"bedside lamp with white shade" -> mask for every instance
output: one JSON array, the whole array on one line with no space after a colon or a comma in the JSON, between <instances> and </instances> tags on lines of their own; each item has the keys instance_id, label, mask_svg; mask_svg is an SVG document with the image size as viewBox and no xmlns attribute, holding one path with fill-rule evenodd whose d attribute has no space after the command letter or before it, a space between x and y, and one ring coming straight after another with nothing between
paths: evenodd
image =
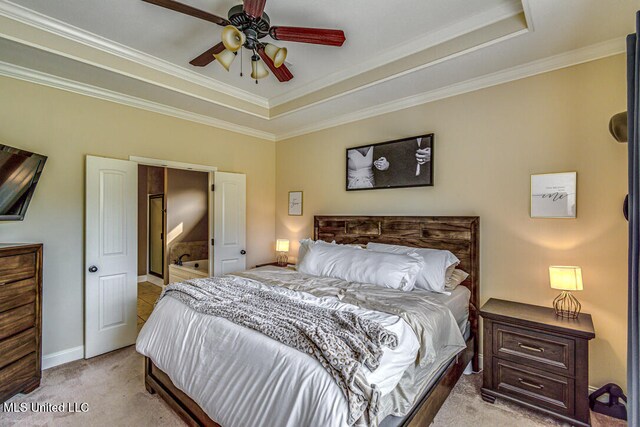
<instances>
[{"instance_id":1,"label":"bedside lamp with white shade","mask_svg":"<svg viewBox=\"0 0 640 427\"><path fill-rule=\"evenodd\" d=\"M582 273L580 267L574 266L549 266L550 288L563 291L553 301L554 308L557 316L568 318L577 318L581 310L581 306L577 299L571 293L571 291L579 291L583 290Z\"/></svg>"},{"instance_id":2,"label":"bedside lamp with white shade","mask_svg":"<svg viewBox=\"0 0 640 427\"><path fill-rule=\"evenodd\" d=\"M288 265L289 239L277 239L276 244L276 249L277 255L276 259L278 266L284 267Z\"/></svg>"}]
</instances>

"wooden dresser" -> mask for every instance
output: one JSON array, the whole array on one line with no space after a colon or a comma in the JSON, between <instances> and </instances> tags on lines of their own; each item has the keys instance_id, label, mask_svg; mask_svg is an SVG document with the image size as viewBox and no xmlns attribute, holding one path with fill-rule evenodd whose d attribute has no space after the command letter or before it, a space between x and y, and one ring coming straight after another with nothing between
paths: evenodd
<instances>
[{"instance_id":1,"label":"wooden dresser","mask_svg":"<svg viewBox=\"0 0 640 427\"><path fill-rule=\"evenodd\" d=\"M588 387L588 341L596 336L590 314L581 313L577 319L568 319L555 316L554 308L529 305L491 298L480 310L484 322L483 355L483 379L482 398L492 404L497 397L516 402L530 408L539 410L568 422L573 425L589 426Z\"/></svg>"},{"instance_id":2,"label":"wooden dresser","mask_svg":"<svg viewBox=\"0 0 640 427\"><path fill-rule=\"evenodd\" d=\"M40 386L41 372L41 301L42 279L42 244L0 244L0 404L18 393L28 393Z\"/></svg>"}]
</instances>

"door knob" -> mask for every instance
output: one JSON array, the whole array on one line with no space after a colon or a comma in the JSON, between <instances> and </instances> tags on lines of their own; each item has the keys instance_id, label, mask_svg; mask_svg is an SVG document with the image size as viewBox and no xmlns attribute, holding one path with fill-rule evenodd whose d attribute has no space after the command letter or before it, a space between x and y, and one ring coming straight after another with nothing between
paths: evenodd
<instances>
[{"instance_id":1,"label":"door knob","mask_svg":"<svg viewBox=\"0 0 640 427\"><path fill-rule=\"evenodd\" d=\"M94 273L98 271L98 269L95 265L91 265L93 266L90 266L88 270L90 273Z\"/></svg>"},{"instance_id":2,"label":"door knob","mask_svg":"<svg viewBox=\"0 0 640 427\"><path fill-rule=\"evenodd\" d=\"M246 249L245 251L244 249L239 252L243 255L247 254L246 253Z\"/></svg>"}]
</instances>

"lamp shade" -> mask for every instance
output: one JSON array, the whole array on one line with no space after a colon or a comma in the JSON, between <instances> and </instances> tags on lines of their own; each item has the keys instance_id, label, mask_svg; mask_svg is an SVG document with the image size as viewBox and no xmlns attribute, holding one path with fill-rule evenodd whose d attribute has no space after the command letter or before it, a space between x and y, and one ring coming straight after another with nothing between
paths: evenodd
<instances>
[{"instance_id":1,"label":"lamp shade","mask_svg":"<svg viewBox=\"0 0 640 427\"><path fill-rule=\"evenodd\" d=\"M576 266L549 266L550 287L554 289L569 291L578 291L583 290L583 285L581 268Z\"/></svg>"},{"instance_id":2,"label":"lamp shade","mask_svg":"<svg viewBox=\"0 0 640 427\"><path fill-rule=\"evenodd\" d=\"M281 48L273 44L267 43L264 48L266 54L273 62L275 67L278 68L283 65L287 56L287 48Z\"/></svg>"},{"instance_id":3,"label":"lamp shade","mask_svg":"<svg viewBox=\"0 0 640 427\"><path fill-rule=\"evenodd\" d=\"M252 58L252 69L251 78L256 80L264 78L268 76L269 72L264 64L256 54Z\"/></svg>"},{"instance_id":4,"label":"lamp shade","mask_svg":"<svg viewBox=\"0 0 640 427\"><path fill-rule=\"evenodd\" d=\"M218 62L228 71L232 63L236 57L235 53L227 49L226 49L221 52L213 55Z\"/></svg>"},{"instance_id":5,"label":"lamp shade","mask_svg":"<svg viewBox=\"0 0 640 427\"><path fill-rule=\"evenodd\" d=\"M289 240L287 239L277 239L276 244L276 251L279 252L288 252L289 250Z\"/></svg>"},{"instance_id":6,"label":"lamp shade","mask_svg":"<svg viewBox=\"0 0 640 427\"><path fill-rule=\"evenodd\" d=\"M222 41L226 49L235 52L239 50L246 41L246 36L233 25L228 25L223 29L222 34Z\"/></svg>"}]
</instances>

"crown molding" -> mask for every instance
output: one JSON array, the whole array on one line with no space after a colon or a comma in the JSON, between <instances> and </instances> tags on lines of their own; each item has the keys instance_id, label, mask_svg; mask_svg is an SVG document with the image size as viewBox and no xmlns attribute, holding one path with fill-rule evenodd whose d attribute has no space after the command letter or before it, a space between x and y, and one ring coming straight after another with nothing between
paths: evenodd
<instances>
[{"instance_id":1,"label":"crown molding","mask_svg":"<svg viewBox=\"0 0 640 427\"><path fill-rule=\"evenodd\" d=\"M0 76L9 77L51 87L129 106L210 126L237 133L270 141L275 141L275 135L270 133L203 115L191 112L135 97L67 79L57 76L29 69L12 64L0 61Z\"/></svg>"},{"instance_id":2,"label":"crown molding","mask_svg":"<svg viewBox=\"0 0 640 427\"><path fill-rule=\"evenodd\" d=\"M391 75L354 88L322 99L317 101L302 105L299 107L291 109L275 115L271 115L270 119L280 118L300 111L318 105L343 97L362 90L370 88L375 86L407 75L442 63L474 52L521 35L525 34L529 32L529 28L524 28L506 34L502 36L494 38L470 47L448 54L436 59Z\"/></svg>"},{"instance_id":3,"label":"crown molding","mask_svg":"<svg viewBox=\"0 0 640 427\"><path fill-rule=\"evenodd\" d=\"M531 11L530 0L521 0L523 12L525 16L527 26L530 32L535 32L535 26L533 20L533 15Z\"/></svg>"},{"instance_id":4,"label":"crown molding","mask_svg":"<svg viewBox=\"0 0 640 427\"><path fill-rule=\"evenodd\" d=\"M626 49L625 38L607 41L535 61L508 69L451 85L447 87L419 94L340 116L340 117L323 121L310 126L301 127L288 132L275 134L228 122L176 108L119 93L3 62L0 62L0 76L10 77L105 100L170 116L270 141L281 141L381 115L390 113L501 84L623 53Z\"/></svg>"},{"instance_id":5,"label":"crown molding","mask_svg":"<svg viewBox=\"0 0 640 427\"><path fill-rule=\"evenodd\" d=\"M375 69L389 64L416 53L433 47L506 19L510 18L523 12L523 6L520 0L512 0L509 4L501 5L459 21L442 29L412 40L399 47L393 47L377 53L367 60L347 69L333 73L297 89L291 90L281 95L269 99L269 108L285 104L314 92L320 91L342 81L368 72ZM402 75L395 75L390 78L396 78ZM388 79L373 83L375 84L388 80Z\"/></svg>"},{"instance_id":6,"label":"crown molding","mask_svg":"<svg viewBox=\"0 0 640 427\"><path fill-rule=\"evenodd\" d=\"M85 30L11 2L7 0L0 0L0 15L28 25L85 45L90 47L142 65L159 71L172 76L219 92L264 108L270 108L267 98L259 96L189 70L169 62L110 40Z\"/></svg>"},{"instance_id":7,"label":"crown molding","mask_svg":"<svg viewBox=\"0 0 640 427\"><path fill-rule=\"evenodd\" d=\"M513 81L564 68L569 67L626 52L626 43L624 38L621 39L614 39L513 67L508 69L458 83L442 88L426 92L346 114L308 126L302 127L295 130L277 135L275 140L280 141L367 119L444 99Z\"/></svg>"}]
</instances>

